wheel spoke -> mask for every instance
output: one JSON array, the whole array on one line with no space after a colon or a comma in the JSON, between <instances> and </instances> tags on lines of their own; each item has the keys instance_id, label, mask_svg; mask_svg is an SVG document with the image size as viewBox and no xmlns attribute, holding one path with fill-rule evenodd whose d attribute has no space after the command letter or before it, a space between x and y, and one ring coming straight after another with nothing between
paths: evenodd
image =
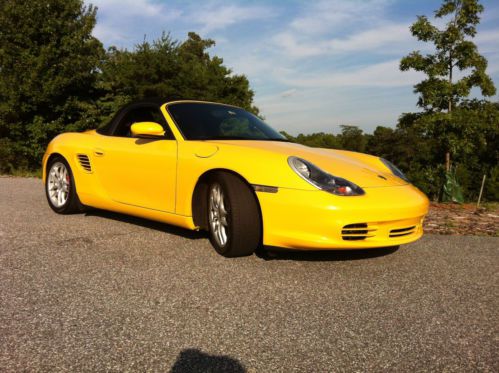
<instances>
[{"instance_id":1,"label":"wheel spoke","mask_svg":"<svg viewBox=\"0 0 499 373\"><path fill-rule=\"evenodd\" d=\"M224 201L223 198L221 198L220 203L220 211L222 214L222 216L225 216L227 214L227 210L226 212Z\"/></svg>"},{"instance_id":2,"label":"wheel spoke","mask_svg":"<svg viewBox=\"0 0 499 373\"><path fill-rule=\"evenodd\" d=\"M219 242L223 245L225 243L223 237L222 226L221 228L219 221L217 224L217 229L219 240Z\"/></svg>"},{"instance_id":3,"label":"wheel spoke","mask_svg":"<svg viewBox=\"0 0 499 373\"><path fill-rule=\"evenodd\" d=\"M221 243L222 241L224 245L227 241L227 237L225 227L221 226L220 227Z\"/></svg>"},{"instance_id":4,"label":"wheel spoke","mask_svg":"<svg viewBox=\"0 0 499 373\"><path fill-rule=\"evenodd\" d=\"M211 230L214 238L220 246L224 246L227 242L228 238L227 232L228 227L227 210L225 206L224 195L223 189L220 184L212 184L209 195L209 212L208 216Z\"/></svg>"},{"instance_id":5,"label":"wheel spoke","mask_svg":"<svg viewBox=\"0 0 499 373\"><path fill-rule=\"evenodd\" d=\"M219 204L219 191L217 186L216 189L215 187L213 191L214 193L214 198L215 208L217 208L218 210Z\"/></svg>"},{"instance_id":6,"label":"wheel spoke","mask_svg":"<svg viewBox=\"0 0 499 373\"><path fill-rule=\"evenodd\" d=\"M226 217L222 217L220 220L220 221L222 225L222 226L227 227L228 225Z\"/></svg>"}]
</instances>

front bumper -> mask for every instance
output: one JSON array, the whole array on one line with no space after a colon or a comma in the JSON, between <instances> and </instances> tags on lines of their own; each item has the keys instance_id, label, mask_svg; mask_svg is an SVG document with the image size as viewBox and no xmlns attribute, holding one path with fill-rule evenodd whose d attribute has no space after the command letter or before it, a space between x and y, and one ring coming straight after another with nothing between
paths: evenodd
<instances>
[{"instance_id":1,"label":"front bumper","mask_svg":"<svg viewBox=\"0 0 499 373\"><path fill-rule=\"evenodd\" d=\"M272 246L294 249L357 249L395 246L412 242L420 238L423 233L422 225L424 217L428 213L429 202L426 196L412 185L389 187L365 188L366 195L348 197L338 196L319 190L313 191L279 188L277 193L257 192L262 212L263 222L263 245Z\"/></svg>"}]
</instances>

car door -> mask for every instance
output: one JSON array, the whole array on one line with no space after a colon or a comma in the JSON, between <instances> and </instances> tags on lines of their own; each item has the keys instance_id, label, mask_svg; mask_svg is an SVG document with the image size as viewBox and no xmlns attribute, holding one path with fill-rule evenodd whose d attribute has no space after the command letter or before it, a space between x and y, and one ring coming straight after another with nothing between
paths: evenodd
<instances>
[{"instance_id":1,"label":"car door","mask_svg":"<svg viewBox=\"0 0 499 373\"><path fill-rule=\"evenodd\" d=\"M175 212L175 195L177 152L177 144L158 106L140 106L133 107L123 115L109 136L100 136L96 146L93 150L97 175L109 198L120 203L168 212ZM161 124L165 130L165 136L160 138L133 138L129 127L135 122L151 121Z\"/></svg>"}]
</instances>

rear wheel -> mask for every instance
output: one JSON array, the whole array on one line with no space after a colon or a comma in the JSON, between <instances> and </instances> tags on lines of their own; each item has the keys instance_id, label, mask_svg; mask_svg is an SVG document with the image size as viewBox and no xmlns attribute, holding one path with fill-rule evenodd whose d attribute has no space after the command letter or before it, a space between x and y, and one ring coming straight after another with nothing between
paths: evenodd
<instances>
[{"instance_id":1,"label":"rear wheel","mask_svg":"<svg viewBox=\"0 0 499 373\"><path fill-rule=\"evenodd\" d=\"M227 257L234 257L252 255L259 246L261 241L261 220L256 198L249 186L236 176L228 173L222 173L215 176L209 184L208 193L208 223L210 235L210 240L216 251L220 254Z\"/></svg>"},{"instance_id":2,"label":"rear wheel","mask_svg":"<svg viewBox=\"0 0 499 373\"><path fill-rule=\"evenodd\" d=\"M47 199L50 207L56 212L62 214L67 214L81 212L83 207L80 202L77 195L73 175L70 166L64 158L60 156L56 156L51 159L47 167L47 174L45 187Z\"/></svg>"}]
</instances>

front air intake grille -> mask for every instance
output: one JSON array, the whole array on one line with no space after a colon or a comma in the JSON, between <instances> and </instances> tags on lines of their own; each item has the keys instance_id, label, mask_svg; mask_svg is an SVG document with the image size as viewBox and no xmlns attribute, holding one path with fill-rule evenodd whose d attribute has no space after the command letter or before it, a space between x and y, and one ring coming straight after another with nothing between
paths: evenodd
<instances>
[{"instance_id":1,"label":"front air intake grille","mask_svg":"<svg viewBox=\"0 0 499 373\"><path fill-rule=\"evenodd\" d=\"M410 226L410 227L395 229L391 230L390 233L389 237L392 238L400 237L409 235L414 233L416 229L416 226Z\"/></svg>"},{"instance_id":2,"label":"front air intake grille","mask_svg":"<svg viewBox=\"0 0 499 373\"><path fill-rule=\"evenodd\" d=\"M90 161L87 155L83 154L78 154L77 157L81 166L85 171L90 172L92 171Z\"/></svg>"},{"instance_id":3,"label":"front air intake grille","mask_svg":"<svg viewBox=\"0 0 499 373\"><path fill-rule=\"evenodd\" d=\"M342 230L342 236L343 240L354 241L363 240L370 237L374 237L376 229L374 228L370 228L367 223L357 223L353 224L345 225Z\"/></svg>"}]
</instances>

